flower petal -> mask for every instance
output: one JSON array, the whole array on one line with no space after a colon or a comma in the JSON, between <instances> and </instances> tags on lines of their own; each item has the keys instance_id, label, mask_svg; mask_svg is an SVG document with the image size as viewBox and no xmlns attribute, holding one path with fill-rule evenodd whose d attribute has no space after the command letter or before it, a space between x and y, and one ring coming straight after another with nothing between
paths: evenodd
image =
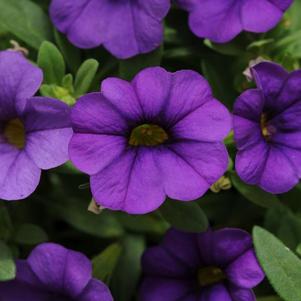
<instances>
[{"instance_id":1,"label":"flower petal","mask_svg":"<svg viewBox=\"0 0 301 301\"><path fill-rule=\"evenodd\" d=\"M262 93L259 89L249 89L244 92L239 96L234 105L234 111L233 109L234 118L236 117L234 116L239 116L259 124L260 122L261 115L263 112L264 107L265 103L265 100Z\"/></svg>"},{"instance_id":2,"label":"flower petal","mask_svg":"<svg viewBox=\"0 0 301 301\"><path fill-rule=\"evenodd\" d=\"M172 74L172 83L170 88L169 95L164 107L164 119L170 127L175 124L186 116L200 107L205 103L213 98L211 89L208 83L205 78L198 73L194 71L188 70L182 70L176 72Z\"/></svg>"},{"instance_id":3,"label":"flower petal","mask_svg":"<svg viewBox=\"0 0 301 301\"><path fill-rule=\"evenodd\" d=\"M162 243L162 247L170 253L176 258L182 262L189 266L193 269L200 265L200 257L198 252L197 239L197 235L193 233L182 232L174 229L170 229L165 235ZM177 246L177 248L174 247Z\"/></svg>"},{"instance_id":4,"label":"flower petal","mask_svg":"<svg viewBox=\"0 0 301 301\"><path fill-rule=\"evenodd\" d=\"M189 139L201 141L205 141L209 142L214 141L218 142L224 139L230 131L232 126L232 121L231 116L225 106L224 106L219 102L215 100L211 100L202 105L202 106L189 114L179 121L177 123L172 129L173 134L176 139Z\"/></svg>"},{"instance_id":5,"label":"flower petal","mask_svg":"<svg viewBox=\"0 0 301 301\"><path fill-rule=\"evenodd\" d=\"M72 127L76 133L102 134L106 134L123 135L127 132L128 126L126 120L116 108L100 93L90 93L80 98L72 109L71 113Z\"/></svg>"},{"instance_id":6,"label":"flower petal","mask_svg":"<svg viewBox=\"0 0 301 301\"><path fill-rule=\"evenodd\" d=\"M116 78L107 78L102 82L101 87L101 93L117 108L121 111L123 115L127 117L128 119L137 121L143 118L143 113L141 105L132 84L124 80Z\"/></svg>"},{"instance_id":7,"label":"flower petal","mask_svg":"<svg viewBox=\"0 0 301 301\"><path fill-rule=\"evenodd\" d=\"M88 284L82 293L78 298L78 300L83 301L100 301L98 300L105 301L113 301L113 298L110 292L110 291L106 285L100 281L95 279L92 279Z\"/></svg>"},{"instance_id":8,"label":"flower petal","mask_svg":"<svg viewBox=\"0 0 301 301\"><path fill-rule=\"evenodd\" d=\"M227 279L234 285L243 288L252 288L259 284L265 277L264 273L258 263L257 259L253 250L249 250L236 259L227 267L226 271Z\"/></svg>"},{"instance_id":9,"label":"flower petal","mask_svg":"<svg viewBox=\"0 0 301 301\"><path fill-rule=\"evenodd\" d=\"M238 2L235 0L226 1L222 0L217 0L213 2L212 0L203 0L191 13L189 19L189 24L192 31L198 36L203 38L207 38L215 42L219 43L223 43L229 41L241 32L242 26L240 18L241 2Z\"/></svg>"},{"instance_id":10,"label":"flower petal","mask_svg":"<svg viewBox=\"0 0 301 301\"><path fill-rule=\"evenodd\" d=\"M273 107L273 104L275 104L275 98L280 91L282 87L284 82L288 76L288 72L279 65L274 63L268 62L262 62L252 67L252 72L258 88L263 92L265 98L266 106L269 107Z\"/></svg>"},{"instance_id":11,"label":"flower petal","mask_svg":"<svg viewBox=\"0 0 301 301\"><path fill-rule=\"evenodd\" d=\"M252 239L249 233L245 231L238 229L230 229L225 228L225 229L215 231L213 234L213 243L212 250L215 263L221 266L225 266L230 263L242 254L252 247Z\"/></svg>"},{"instance_id":12,"label":"flower petal","mask_svg":"<svg viewBox=\"0 0 301 301\"><path fill-rule=\"evenodd\" d=\"M241 288L231 285L229 285L228 288L233 301L256 301L256 298L254 292L250 289L245 289Z\"/></svg>"},{"instance_id":13,"label":"flower petal","mask_svg":"<svg viewBox=\"0 0 301 301\"><path fill-rule=\"evenodd\" d=\"M163 182L166 181L166 188L170 187L169 193L173 192L174 196L178 195L180 200L185 200L189 197L194 197L199 193L198 197L220 178L226 170L228 165L228 153L223 143L206 143L190 141L176 143L169 147L170 150L173 156L168 155L167 158L170 157L169 161L164 162L164 157L158 159L158 166L161 162L162 167L161 168L162 173L166 175L162 178ZM186 198L184 197L186 193Z\"/></svg>"},{"instance_id":14,"label":"flower petal","mask_svg":"<svg viewBox=\"0 0 301 301\"><path fill-rule=\"evenodd\" d=\"M155 210L163 203L165 196L162 187L161 179L156 166L154 155L154 149L139 148L138 150L130 149L104 169L99 173L91 177L91 185L92 193L97 203L104 207L116 210L122 210L134 214L140 214L149 212Z\"/></svg>"},{"instance_id":15,"label":"flower petal","mask_svg":"<svg viewBox=\"0 0 301 301\"><path fill-rule=\"evenodd\" d=\"M55 25L61 32L66 33L71 42L78 47L83 48L92 48L100 45L103 41L105 32L101 32L101 28L108 19L103 17L107 11L106 8L106 1L90 0L81 0L77 1L69 0L52 0L50 7L50 15L52 20Z\"/></svg>"},{"instance_id":16,"label":"flower petal","mask_svg":"<svg viewBox=\"0 0 301 301\"><path fill-rule=\"evenodd\" d=\"M25 151L20 151L12 146L5 144L1 144L0 159L0 199L11 200L16 200L23 199L29 196L35 190L38 185L40 178L41 171L32 161Z\"/></svg>"},{"instance_id":17,"label":"flower petal","mask_svg":"<svg viewBox=\"0 0 301 301\"><path fill-rule=\"evenodd\" d=\"M148 120L152 120L157 117L162 111L166 105L167 100L168 101L171 84L171 74L164 69L160 67L151 67L144 70L137 74L135 78L133 79L132 84L137 94L138 98L140 102L140 107L143 113L144 119Z\"/></svg>"},{"instance_id":18,"label":"flower petal","mask_svg":"<svg viewBox=\"0 0 301 301\"><path fill-rule=\"evenodd\" d=\"M172 148L168 149L161 149L159 155L157 156L156 163L161 173L160 180L163 184L165 193L171 198L176 200L189 201L194 200L203 195L208 189L210 185L204 178L200 173L196 167L187 162L185 158L180 154L175 153Z\"/></svg>"},{"instance_id":19,"label":"flower petal","mask_svg":"<svg viewBox=\"0 0 301 301\"><path fill-rule=\"evenodd\" d=\"M269 146L263 141L248 147L242 150L238 151L235 161L235 168L240 178L245 182L249 184L259 184L265 165L267 159L269 155Z\"/></svg>"},{"instance_id":20,"label":"flower petal","mask_svg":"<svg viewBox=\"0 0 301 301\"><path fill-rule=\"evenodd\" d=\"M160 45L163 36L162 19L167 14L170 4L168 0L157 0L153 3L148 5L134 2L123 1L117 3L110 0L104 0L100 1L96 0L82 0L76 3L72 1L53 0L50 9L50 13L53 21L60 31L67 33L68 37L72 43L81 48L92 48L102 44L114 55L120 58L127 58L137 54L151 51Z\"/></svg>"},{"instance_id":21,"label":"flower petal","mask_svg":"<svg viewBox=\"0 0 301 301\"><path fill-rule=\"evenodd\" d=\"M275 26L281 19L283 15L283 11L279 8L271 3L271 1L267 0L249 0L244 2L241 11L241 16L244 30L254 32L264 32L269 30Z\"/></svg>"},{"instance_id":22,"label":"flower petal","mask_svg":"<svg viewBox=\"0 0 301 301\"><path fill-rule=\"evenodd\" d=\"M51 243L45 243L36 247L29 256L27 260L32 270L42 283L49 288L51 288L51 292L63 293L67 293L74 297L78 296L86 286L92 277L92 267L90 261L82 254L74 251L68 250L59 245Z\"/></svg>"},{"instance_id":23,"label":"flower petal","mask_svg":"<svg viewBox=\"0 0 301 301\"><path fill-rule=\"evenodd\" d=\"M32 64L20 53L8 50L8 51L0 51L0 87L1 85L0 94L0 120L6 120L15 117L22 112L26 104L26 100L34 95L41 85L43 78L42 71L37 67Z\"/></svg>"},{"instance_id":24,"label":"flower petal","mask_svg":"<svg viewBox=\"0 0 301 301\"><path fill-rule=\"evenodd\" d=\"M146 277L142 283L140 291L140 297L141 301L176 301L180 300L190 293L194 288L194 282L186 279L172 279L157 277Z\"/></svg>"},{"instance_id":25,"label":"flower petal","mask_svg":"<svg viewBox=\"0 0 301 301\"><path fill-rule=\"evenodd\" d=\"M262 174L259 184L265 190L271 193L277 194L286 192L293 188L299 181L297 171L290 160L286 155L280 148L274 147L270 147L270 149Z\"/></svg>"},{"instance_id":26,"label":"flower petal","mask_svg":"<svg viewBox=\"0 0 301 301\"><path fill-rule=\"evenodd\" d=\"M225 285L221 284L216 284L204 289L201 291L201 295L198 301L215 301L219 300L226 301L233 301Z\"/></svg>"},{"instance_id":27,"label":"flower petal","mask_svg":"<svg viewBox=\"0 0 301 301\"><path fill-rule=\"evenodd\" d=\"M144 272L147 276L161 277L174 278L180 278L184 279L188 277L195 271L184 262L176 257L175 258L173 252L171 252L167 249L161 246L154 246L156 247L149 248L144 254L142 259L142 263Z\"/></svg>"},{"instance_id":28,"label":"flower petal","mask_svg":"<svg viewBox=\"0 0 301 301\"><path fill-rule=\"evenodd\" d=\"M70 142L69 149L70 159L76 167L87 174L92 175L97 173L103 169L108 165L115 159L122 155L122 153L126 150L127 142L125 138L120 136L116 136L92 134L74 134Z\"/></svg>"}]
</instances>

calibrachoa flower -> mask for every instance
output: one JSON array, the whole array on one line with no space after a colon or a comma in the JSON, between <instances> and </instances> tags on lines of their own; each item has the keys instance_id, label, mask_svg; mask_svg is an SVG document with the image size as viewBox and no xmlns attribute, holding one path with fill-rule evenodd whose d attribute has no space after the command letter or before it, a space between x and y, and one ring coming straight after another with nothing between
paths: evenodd
<instances>
[{"instance_id":1,"label":"calibrachoa flower","mask_svg":"<svg viewBox=\"0 0 301 301\"><path fill-rule=\"evenodd\" d=\"M67 105L57 100L43 97L32 97L39 88L43 78L42 71L27 61L22 54L11 51L2 51L0 54L0 199L11 200L23 199L32 193L38 185L41 173L41 169L49 169L62 164L68 159L68 144L72 134L70 122L70 111Z\"/></svg>"},{"instance_id":2,"label":"calibrachoa flower","mask_svg":"<svg viewBox=\"0 0 301 301\"><path fill-rule=\"evenodd\" d=\"M244 92L237 100L234 106L234 135L238 150L236 161L236 170L241 179L250 184L258 185L265 190L272 193L282 193L286 192L299 182L301 175L301 76L301 70L295 71L291 73L286 72L281 66L268 62L258 64L251 69L257 85L257 89L251 89Z\"/></svg>"},{"instance_id":3,"label":"calibrachoa flower","mask_svg":"<svg viewBox=\"0 0 301 301\"><path fill-rule=\"evenodd\" d=\"M48 301L52 300L59 301L113 301L110 291L104 283L96 279L92 278L92 267L91 263L87 257L81 253L67 249L59 245L51 243L45 243L38 246L34 249L26 260L17 260L17 275L15 280L4 282L0 282L0 301Z\"/></svg>"},{"instance_id":4,"label":"calibrachoa flower","mask_svg":"<svg viewBox=\"0 0 301 301\"><path fill-rule=\"evenodd\" d=\"M209 39L218 43L223 43L231 40L243 30L251 32L260 33L268 31L276 25L281 19L284 13L288 8L292 4L293 0L176 0L180 6L189 12L189 25L194 34L200 37Z\"/></svg>"},{"instance_id":5,"label":"calibrachoa flower","mask_svg":"<svg viewBox=\"0 0 301 301\"><path fill-rule=\"evenodd\" d=\"M142 262L144 274L144 279L141 286L140 293L140 301L256 301L255 296L251 289L260 283L264 279L264 274L256 259L252 244L251 236L243 230L231 228L226 228L216 231L209 231L198 234L180 232L172 229L166 235L162 243L158 246L153 247L147 250L143 256Z\"/></svg>"},{"instance_id":6,"label":"calibrachoa flower","mask_svg":"<svg viewBox=\"0 0 301 301\"><path fill-rule=\"evenodd\" d=\"M206 80L195 71L181 71L170 73L159 67L144 69L130 82L115 78L110 78L102 82L101 93L92 93L80 98L71 113L74 134L69 147L71 159L78 168L91 176L91 187L94 198L99 205L115 210L122 210L132 213L145 213L156 209L162 204L166 196L175 199L187 201L196 199L204 194L211 185L222 176L227 167L228 161L227 151L222 141L231 128L231 117L226 108L212 96L211 90Z\"/></svg>"},{"instance_id":7,"label":"calibrachoa flower","mask_svg":"<svg viewBox=\"0 0 301 301\"><path fill-rule=\"evenodd\" d=\"M151 51L158 47L161 43L163 38L163 28L162 21L169 11L170 5L170 0L152 0L150 1L140 0L52 0L50 8L50 14L53 22L60 32L65 33L73 44L80 48L93 48L102 45L115 56L119 58L128 58L141 53L146 53Z\"/></svg>"}]
</instances>

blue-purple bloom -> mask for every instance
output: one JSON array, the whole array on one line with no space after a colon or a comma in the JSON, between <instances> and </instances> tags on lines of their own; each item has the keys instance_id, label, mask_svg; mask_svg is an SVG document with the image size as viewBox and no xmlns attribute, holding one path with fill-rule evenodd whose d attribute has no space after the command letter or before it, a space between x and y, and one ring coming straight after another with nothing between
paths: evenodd
<instances>
[{"instance_id":1,"label":"blue-purple bloom","mask_svg":"<svg viewBox=\"0 0 301 301\"><path fill-rule=\"evenodd\" d=\"M17 274L15 280L4 282L0 282L0 301L114 301L107 286L99 280L92 278L92 266L90 261L84 254L71 250L67 249L62 246L52 243L45 243L38 246L34 249L26 260L17 260Z\"/></svg>"},{"instance_id":2,"label":"blue-purple bloom","mask_svg":"<svg viewBox=\"0 0 301 301\"><path fill-rule=\"evenodd\" d=\"M292 4L293 0L175 0L181 7L189 12L189 25L194 34L200 37L209 39L218 43L224 43L230 41L242 31L247 31L257 33L265 32L273 28L281 19L284 13L289 7Z\"/></svg>"},{"instance_id":3,"label":"blue-purple bloom","mask_svg":"<svg viewBox=\"0 0 301 301\"><path fill-rule=\"evenodd\" d=\"M285 193L296 185L301 177L301 70L299 70L289 73L280 66L269 62L263 62L252 68L252 73L257 85L257 89L251 89L244 92L237 100L234 106L234 134L238 151L235 164L237 173L245 183L259 186L265 190L272 193Z\"/></svg>"},{"instance_id":4,"label":"blue-purple bloom","mask_svg":"<svg viewBox=\"0 0 301 301\"><path fill-rule=\"evenodd\" d=\"M226 228L215 231L210 230L206 232L198 234L186 233L171 229L165 236L161 244L147 250L143 256L142 261L144 276L140 291L140 301L255 301L256 299L252 289L263 280L264 274L258 262L253 249L252 240L251 236L243 230L231 228Z\"/></svg>"},{"instance_id":5,"label":"blue-purple bloom","mask_svg":"<svg viewBox=\"0 0 301 301\"><path fill-rule=\"evenodd\" d=\"M115 56L119 58L128 58L141 53L146 53L151 51L158 47L161 43L163 38L163 28L162 21L169 11L170 5L170 0L77 0L52 0L50 8L50 15L53 22L60 32L65 33L70 41L79 48L93 48L102 45Z\"/></svg>"},{"instance_id":6,"label":"blue-purple bloom","mask_svg":"<svg viewBox=\"0 0 301 301\"><path fill-rule=\"evenodd\" d=\"M0 54L0 199L11 200L23 199L30 195L36 188L40 179L41 169L46 170L60 165L68 160L68 146L72 133L70 121L70 111L67 105L57 100L44 97L32 97L39 88L43 79L43 75L41 70L27 61L22 54L11 51L2 51Z\"/></svg>"},{"instance_id":7,"label":"blue-purple bloom","mask_svg":"<svg viewBox=\"0 0 301 301\"><path fill-rule=\"evenodd\" d=\"M156 210L164 201L166 196L183 201L195 200L203 195L226 171L228 163L228 154L223 142L231 128L231 116L225 107L212 96L211 89L205 79L196 72L187 70L171 73L159 67L144 69L130 82L115 78L110 78L103 81L100 93L90 93L80 98L72 110L71 116L74 133L69 146L71 160L80 170L90 175L90 181L92 193L97 203L102 206L114 210L121 210L131 213L141 214Z\"/></svg>"}]
</instances>

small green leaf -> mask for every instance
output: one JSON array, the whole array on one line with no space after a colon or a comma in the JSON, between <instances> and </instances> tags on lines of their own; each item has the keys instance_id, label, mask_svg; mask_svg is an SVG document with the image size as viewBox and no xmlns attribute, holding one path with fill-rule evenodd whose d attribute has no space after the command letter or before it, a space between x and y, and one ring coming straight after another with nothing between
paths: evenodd
<instances>
[{"instance_id":1,"label":"small green leaf","mask_svg":"<svg viewBox=\"0 0 301 301\"><path fill-rule=\"evenodd\" d=\"M107 285L110 281L110 280L118 261L122 251L122 247L119 243L115 243L106 248L104 251L97 256L93 258L92 262L93 266L93 275L94 277L107 283Z\"/></svg>"},{"instance_id":2,"label":"small green leaf","mask_svg":"<svg viewBox=\"0 0 301 301\"><path fill-rule=\"evenodd\" d=\"M49 19L46 14L39 5L29 0L0 0L0 27L5 29L9 32L13 34L21 40L37 50L43 41L52 39L51 26Z\"/></svg>"},{"instance_id":3,"label":"small green leaf","mask_svg":"<svg viewBox=\"0 0 301 301\"><path fill-rule=\"evenodd\" d=\"M6 281L14 279L16 275L16 268L14 260L11 251L7 245L2 241L0 241L0 281Z\"/></svg>"},{"instance_id":4,"label":"small green leaf","mask_svg":"<svg viewBox=\"0 0 301 301\"><path fill-rule=\"evenodd\" d=\"M170 200L169 199L160 207L160 211L165 220L171 224L175 228L179 230L191 232L202 232L207 230L208 226L208 220L204 212L196 202L185 202Z\"/></svg>"},{"instance_id":5,"label":"small green leaf","mask_svg":"<svg viewBox=\"0 0 301 301\"><path fill-rule=\"evenodd\" d=\"M126 236L123 242L123 251L117 266L114 272L113 276L111 280L111 286L113 295L115 300L122 301L130 301L137 290L137 285L140 277L141 271L141 257L143 253L145 248L145 244L143 236L128 235L130 236Z\"/></svg>"},{"instance_id":6,"label":"small green leaf","mask_svg":"<svg viewBox=\"0 0 301 301\"><path fill-rule=\"evenodd\" d=\"M256 186L252 186L247 184L240 180L236 173L232 172L230 175L233 186L248 200L262 207L266 208L270 208L279 204L279 199L274 195L266 192Z\"/></svg>"},{"instance_id":7,"label":"small green leaf","mask_svg":"<svg viewBox=\"0 0 301 301\"><path fill-rule=\"evenodd\" d=\"M22 224L15 233L14 240L16 243L24 245L35 245L48 241L48 236L44 230L40 227L36 225L32 224Z\"/></svg>"},{"instance_id":8,"label":"small green leaf","mask_svg":"<svg viewBox=\"0 0 301 301\"><path fill-rule=\"evenodd\" d=\"M62 55L55 45L45 40L42 44L39 50L37 63L39 67L43 69L44 75L44 83L49 84L54 84L61 85L63 78L65 74L65 63Z\"/></svg>"},{"instance_id":9,"label":"small green leaf","mask_svg":"<svg viewBox=\"0 0 301 301\"><path fill-rule=\"evenodd\" d=\"M99 64L95 59L89 59L85 61L84 61L80 67L76 75L74 87L75 87L75 96L80 96L86 93L89 89L92 83L97 71Z\"/></svg>"},{"instance_id":10,"label":"small green leaf","mask_svg":"<svg viewBox=\"0 0 301 301\"><path fill-rule=\"evenodd\" d=\"M140 71L145 68L155 66L160 66L163 53L163 47L161 47L152 52L147 54L143 54L126 60L120 60L119 65L119 73L120 77L126 80L130 80Z\"/></svg>"},{"instance_id":11,"label":"small green leaf","mask_svg":"<svg viewBox=\"0 0 301 301\"><path fill-rule=\"evenodd\" d=\"M266 230L260 227L256 226L253 231L253 237L257 256L261 265L265 271L266 275L276 292L286 301L294 301L301 300L301 260L277 238Z\"/></svg>"}]
</instances>

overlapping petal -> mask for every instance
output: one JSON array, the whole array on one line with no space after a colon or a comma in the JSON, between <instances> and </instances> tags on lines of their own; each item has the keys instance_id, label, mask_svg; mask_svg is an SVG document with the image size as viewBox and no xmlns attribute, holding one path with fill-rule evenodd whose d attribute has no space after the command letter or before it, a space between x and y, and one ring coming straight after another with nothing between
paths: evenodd
<instances>
[{"instance_id":1,"label":"overlapping petal","mask_svg":"<svg viewBox=\"0 0 301 301\"><path fill-rule=\"evenodd\" d=\"M163 37L163 30L162 21L171 6L169 0L158 0L149 2L141 1L130 1L92 0L65 1L61 0L53 0L50 7L50 13L52 20L57 28L62 32L66 34L72 43L81 48L92 48L103 44L111 53L119 58L126 58L151 51L160 45Z\"/></svg>"}]
</instances>

